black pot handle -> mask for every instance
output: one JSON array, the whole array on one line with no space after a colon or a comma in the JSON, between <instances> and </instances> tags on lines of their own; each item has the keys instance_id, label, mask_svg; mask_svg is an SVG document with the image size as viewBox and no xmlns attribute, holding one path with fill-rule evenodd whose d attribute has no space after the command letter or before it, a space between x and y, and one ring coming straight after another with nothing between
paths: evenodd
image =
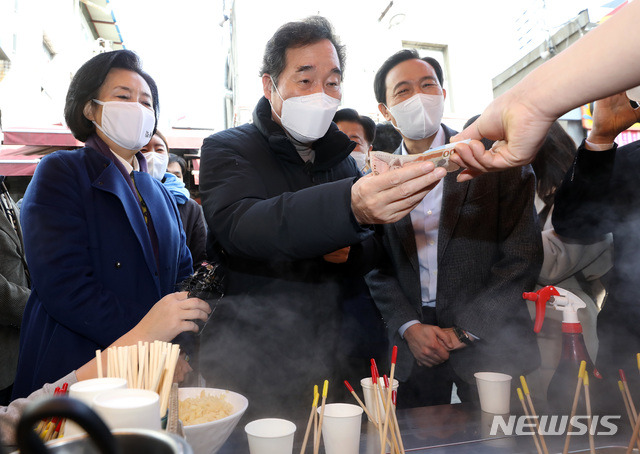
<instances>
[{"instance_id":1,"label":"black pot handle","mask_svg":"<svg viewBox=\"0 0 640 454\"><path fill-rule=\"evenodd\" d=\"M40 420L55 417L64 417L77 423L88 433L89 437L96 445L102 454L120 454L120 448L109 429L96 413L81 401L67 397L54 397L34 403L27 408L19 421L16 434L18 448L22 454L46 454L48 450L33 428Z\"/></svg>"}]
</instances>

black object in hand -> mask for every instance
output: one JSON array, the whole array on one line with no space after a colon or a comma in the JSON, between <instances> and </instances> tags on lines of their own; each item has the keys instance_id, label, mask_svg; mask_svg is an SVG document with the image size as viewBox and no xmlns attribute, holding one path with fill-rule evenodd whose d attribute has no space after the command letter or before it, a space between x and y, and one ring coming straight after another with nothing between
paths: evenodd
<instances>
[{"instance_id":1,"label":"black object in hand","mask_svg":"<svg viewBox=\"0 0 640 454\"><path fill-rule=\"evenodd\" d=\"M224 295L226 288L226 270L224 266L218 263L203 262L191 276L184 280L180 286L180 291L189 291L189 297L195 297L203 300L207 302L211 308L211 312L206 322L198 319L193 321L198 325L200 334L216 308L218 303Z\"/></svg>"}]
</instances>

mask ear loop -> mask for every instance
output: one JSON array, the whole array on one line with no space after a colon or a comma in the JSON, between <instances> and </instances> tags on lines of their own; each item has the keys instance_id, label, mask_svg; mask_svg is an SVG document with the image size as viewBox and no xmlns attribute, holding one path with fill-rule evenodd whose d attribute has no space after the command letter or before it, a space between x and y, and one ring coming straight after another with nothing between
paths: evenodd
<instances>
[{"instance_id":1,"label":"mask ear loop","mask_svg":"<svg viewBox=\"0 0 640 454\"><path fill-rule=\"evenodd\" d=\"M272 87L276 90L275 91L281 99L284 104L284 99L279 92L279 91L271 75L269 75L270 79L272 83ZM282 121L282 120L281 116L277 114L273 105L270 100L268 100L271 107L272 112L277 116L280 121Z\"/></svg>"},{"instance_id":2,"label":"mask ear loop","mask_svg":"<svg viewBox=\"0 0 640 454\"><path fill-rule=\"evenodd\" d=\"M391 121L388 122L393 126L400 134L402 134L402 131ZM381 104L386 108L390 115L392 115L391 112L390 108L385 104L387 103L378 103ZM395 121L395 116L394 119Z\"/></svg>"}]
</instances>

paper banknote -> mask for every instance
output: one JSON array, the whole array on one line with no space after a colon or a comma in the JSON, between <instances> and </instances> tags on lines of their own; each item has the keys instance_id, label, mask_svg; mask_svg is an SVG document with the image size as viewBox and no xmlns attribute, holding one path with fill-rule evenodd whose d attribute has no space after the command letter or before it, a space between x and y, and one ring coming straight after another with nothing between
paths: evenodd
<instances>
[{"instance_id":1,"label":"paper banknote","mask_svg":"<svg viewBox=\"0 0 640 454\"><path fill-rule=\"evenodd\" d=\"M374 174L378 174L401 167L407 164L414 163L420 161L432 161L436 167L443 167L449 172L458 170L459 166L454 163L449 161L449 157L454 151L456 143L469 143L469 139L464 141L452 143L432 149L420 154L408 155L399 155L378 151L372 151L369 156L371 169Z\"/></svg>"}]
</instances>

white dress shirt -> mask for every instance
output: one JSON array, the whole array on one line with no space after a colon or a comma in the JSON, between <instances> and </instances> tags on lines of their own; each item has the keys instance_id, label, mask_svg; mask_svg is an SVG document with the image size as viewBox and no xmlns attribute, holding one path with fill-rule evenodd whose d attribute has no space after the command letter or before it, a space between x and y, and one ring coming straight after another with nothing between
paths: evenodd
<instances>
[{"instance_id":1,"label":"white dress shirt","mask_svg":"<svg viewBox=\"0 0 640 454\"><path fill-rule=\"evenodd\" d=\"M439 220L442 206L443 190L443 181L441 181L431 190L414 210L410 214L414 233L419 266L422 306L435 307L436 300L438 264L437 260ZM441 125L430 147L433 148L445 145L445 134ZM402 337L407 328L421 322L418 320L412 320L399 327L399 333ZM402 155L409 155L403 140L402 147Z\"/></svg>"},{"instance_id":2,"label":"white dress shirt","mask_svg":"<svg viewBox=\"0 0 640 454\"><path fill-rule=\"evenodd\" d=\"M139 171L140 169L138 161L136 156L134 155L132 162L133 162L133 166L127 161L112 150L110 148L110 150L113 154L120 162L124 167L126 169L127 173L131 174L132 171Z\"/></svg>"}]
</instances>

